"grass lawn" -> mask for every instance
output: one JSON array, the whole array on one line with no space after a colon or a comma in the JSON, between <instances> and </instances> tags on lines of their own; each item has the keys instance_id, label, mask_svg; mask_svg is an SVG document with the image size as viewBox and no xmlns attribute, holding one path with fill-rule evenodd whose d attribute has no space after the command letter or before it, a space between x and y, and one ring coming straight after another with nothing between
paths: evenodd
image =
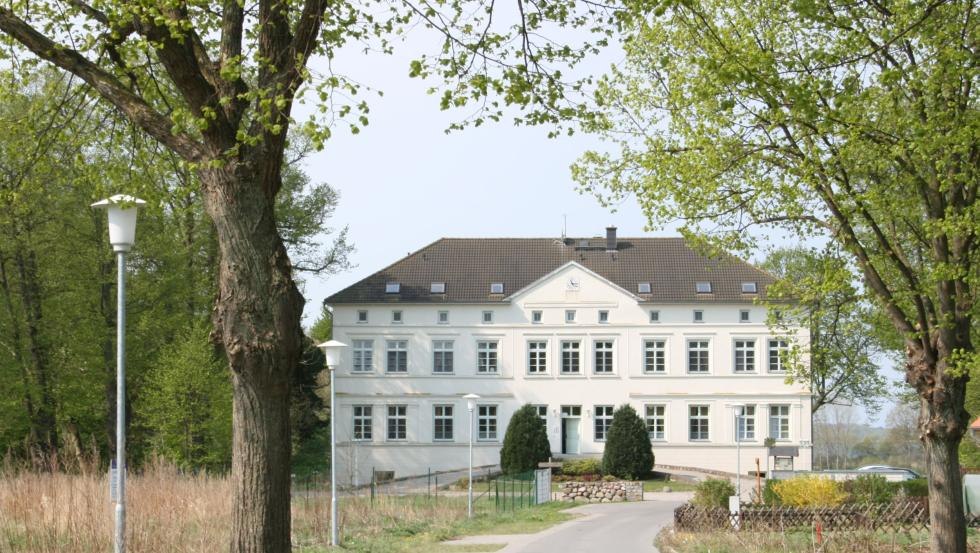
<instances>
[{"instance_id":1,"label":"grass lawn","mask_svg":"<svg viewBox=\"0 0 980 553\"><path fill-rule=\"evenodd\" d=\"M669 528L661 532L656 542L661 551L675 553L782 553L786 552L843 553L922 553L928 552L928 533L924 531L897 533L880 531L824 532L822 545L817 545L812 531L804 529L781 532L724 532L720 531L690 532L675 532ZM980 537L972 530L969 535L969 552L980 552Z\"/></svg>"}]
</instances>

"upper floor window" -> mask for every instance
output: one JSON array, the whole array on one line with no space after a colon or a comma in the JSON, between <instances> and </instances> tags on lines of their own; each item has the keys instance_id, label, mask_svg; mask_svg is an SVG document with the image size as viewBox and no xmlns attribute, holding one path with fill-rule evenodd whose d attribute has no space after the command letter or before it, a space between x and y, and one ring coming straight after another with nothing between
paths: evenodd
<instances>
[{"instance_id":1,"label":"upper floor window","mask_svg":"<svg viewBox=\"0 0 980 553\"><path fill-rule=\"evenodd\" d=\"M755 340L738 339L734 341L734 372L738 373L747 372L754 372L756 363L755 348Z\"/></svg>"},{"instance_id":2,"label":"upper floor window","mask_svg":"<svg viewBox=\"0 0 980 553\"><path fill-rule=\"evenodd\" d=\"M757 293L757 282L746 281L741 283L741 292L747 294L753 294Z\"/></svg>"},{"instance_id":3,"label":"upper floor window","mask_svg":"<svg viewBox=\"0 0 980 553\"><path fill-rule=\"evenodd\" d=\"M367 323L368 321L368 311L366 310L358 310L357 313L357 323Z\"/></svg>"},{"instance_id":4,"label":"upper floor window","mask_svg":"<svg viewBox=\"0 0 980 553\"><path fill-rule=\"evenodd\" d=\"M666 373L666 340L662 339L644 340L644 373Z\"/></svg>"},{"instance_id":5,"label":"upper floor window","mask_svg":"<svg viewBox=\"0 0 980 553\"><path fill-rule=\"evenodd\" d=\"M645 405L645 420L649 436L651 440L665 440L666 418L666 406L661 404L655 405Z\"/></svg>"},{"instance_id":6,"label":"upper floor window","mask_svg":"<svg viewBox=\"0 0 980 553\"><path fill-rule=\"evenodd\" d=\"M504 283L500 282L496 282L490 284L490 290L491 294L504 294Z\"/></svg>"},{"instance_id":7,"label":"upper floor window","mask_svg":"<svg viewBox=\"0 0 980 553\"><path fill-rule=\"evenodd\" d=\"M393 311L392 312L392 323L401 323L403 322L402 311L400 310L395 310Z\"/></svg>"},{"instance_id":8,"label":"upper floor window","mask_svg":"<svg viewBox=\"0 0 980 553\"><path fill-rule=\"evenodd\" d=\"M696 323L704 322L704 314L703 310L694 310L693 313L693 321Z\"/></svg>"},{"instance_id":9,"label":"upper floor window","mask_svg":"<svg viewBox=\"0 0 980 553\"><path fill-rule=\"evenodd\" d=\"M446 286L445 282L432 282L430 286L430 293L435 294L444 294L446 290Z\"/></svg>"},{"instance_id":10,"label":"upper floor window","mask_svg":"<svg viewBox=\"0 0 980 553\"><path fill-rule=\"evenodd\" d=\"M442 311L438 311L437 320L438 324L449 324L449 311Z\"/></svg>"},{"instance_id":11,"label":"upper floor window","mask_svg":"<svg viewBox=\"0 0 980 553\"><path fill-rule=\"evenodd\" d=\"M352 372L370 372L373 368L373 340L352 340Z\"/></svg>"},{"instance_id":12,"label":"upper floor window","mask_svg":"<svg viewBox=\"0 0 980 553\"><path fill-rule=\"evenodd\" d=\"M769 372L785 372L787 368L787 364L789 351L789 344L787 340L779 339L770 339L768 342L768 368Z\"/></svg>"},{"instance_id":13,"label":"upper floor window","mask_svg":"<svg viewBox=\"0 0 980 553\"><path fill-rule=\"evenodd\" d=\"M498 341L479 341L477 349L477 372L483 374L498 373Z\"/></svg>"},{"instance_id":14,"label":"upper floor window","mask_svg":"<svg viewBox=\"0 0 980 553\"><path fill-rule=\"evenodd\" d=\"M396 294L400 292L400 283L396 282L387 282L385 288L385 294Z\"/></svg>"},{"instance_id":15,"label":"upper floor window","mask_svg":"<svg viewBox=\"0 0 980 553\"><path fill-rule=\"evenodd\" d=\"M750 441L755 440L755 405L745 405L741 417L736 412L737 428L738 441Z\"/></svg>"},{"instance_id":16,"label":"upper floor window","mask_svg":"<svg viewBox=\"0 0 980 553\"><path fill-rule=\"evenodd\" d=\"M453 405L435 405L433 408L433 441L451 441L454 439L453 416Z\"/></svg>"},{"instance_id":17,"label":"upper floor window","mask_svg":"<svg viewBox=\"0 0 980 553\"><path fill-rule=\"evenodd\" d=\"M497 440L497 406L493 405L478 405L478 440Z\"/></svg>"},{"instance_id":18,"label":"upper floor window","mask_svg":"<svg viewBox=\"0 0 980 553\"><path fill-rule=\"evenodd\" d=\"M653 310L649 311L649 319L650 323L659 323L660 321L660 312L656 310Z\"/></svg>"},{"instance_id":19,"label":"upper floor window","mask_svg":"<svg viewBox=\"0 0 980 553\"><path fill-rule=\"evenodd\" d=\"M482 314L482 322L486 324L492 323L493 321L493 311L483 311Z\"/></svg>"},{"instance_id":20,"label":"upper floor window","mask_svg":"<svg viewBox=\"0 0 980 553\"><path fill-rule=\"evenodd\" d=\"M739 313L739 321L743 323L750 322L750 311L748 310L740 310Z\"/></svg>"},{"instance_id":21,"label":"upper floor window","mask_svg":"<svg viewBox=\"0 0 980 553\"><path fill-rule=\"evenodd\" d=\"M651 282L639 282L638 285L638 293L643 294L651 294Z\"/></svg>"},{"instance_id":22,"label":"upper floor window","mask_svg":"<svg viewBox=\"0 0 980 553\"><path fill-rule=\"evenodd\" d=\"M708 294L712 292L712 287L711 282L705 281L696 282L696 292L699 294Z\"/></svg>"},{"instance_id":23,"label":"upper floor window","mask_svg":"<svg viewBox=\"0 0 980 553\"><path fill-rule=\"evenodd\" d=\"M452 373L454 369L454 364L453 353L454 345L453 341L447 340L437 340L433 342L433 373Z\"/></svg>"},{"instance_id":24,"label":"upper floor window","mask_svg":"<svg viewBox=\"0 0 980 553\"><path fill-rule=\"evenodd\" d=\"M547 341L528 341L528 363L527 370L528 374L543 374L547 372Z\"/></svg>"},{"instance_id":25,"label":"upper floor window","mask_svg":"<svg viewBox=\"0 0 980 553\"><path fill-rule=\"evenodd\" d=\"M609 312L606 310L600 310L598 313L598 322L602 324L610 322L609 321Z\"/></svg>"},{"instance_id":26,"label":"upper floor window","mask_svg":"<svg viewBox=\"0 0 980 553\"><path fill-rule=\"evenodd\" d=\"M605 441L608 430L612 423L613 417L613 406L609 405L598 405L595 406L594 431L595 441Z\"/></svg>"},{"instance_id":27,"label":"upper floor window","mask_svg":"<svg viewBox=\"0 0 980 553\"><path fill-rule=\"evenodd\" d=\"M691 405L689 408L689 441L704 441L709 440L710 423L709 414L709 406L705 405Z\"/></svg>"},{"instance_id":28,"label":"upper floor window","mask_svg":"<svg viewBox=\"0 0 980 553\"><path fill-rule=\"evenodd\" d=\"M609 374L613 373L613 341L605 340L594 341L594 373L599 374Z\"/></svg>"},{"instance_id":29,"label":"upper floor window","mask_svg":"<svg viewBox=\"0 0 980 553\"><path fill-rule=\"evenodd\" d=\"M575 322L576 312L575 310L566 310L565 313L565 322L568 323L573 323Z\"/></svg>"},{"instance_id":30,"label":"upper floor window","mask_svg":"<svg viewBox=\"0 0 980 553\"><path fill-rule=\"evenodd\" d=\"M708 373L710 369L709 340L698 339L698 340L688 340L688 373Z\"/></svg>"},{"instance_id":31,"label":"upper floor window","mask_svg":"<svg viewBox=\"0 0 980 553\"><path fill-rule=\"evenodd\" d=\"M368 405L355 405L353 408L353 434L352 439L356 441L369 441L373 439L373 435L372 406Z\"/></svg>"},{"instance_id":32,"label":"upper floor window","mask_svg":"<svg viewBox=\"0 0 980 553\"><path fill-rule=\"evenodd\" d=\"M542 311L538 310L536 310L531 312L531 319L532 323L536 324L540 324L542 321Z\"/></svg>"},{"instance_id":33,"label":"upper floor window","mask_svg":"<svg viewBox=\"0 0 980 553\"><path fill-rule=\"evenodd\" d=\"M561 341L561 374L580 374L580 341Z\"/></svg>"},{"instance_id":34,"label":"upper floor window","mask_svg":"<svg viewBox=\"0 0 980 553\"><path fill-rule=\"evenodd\" d=\"M387 348L387 362L386 371L392 373L407 373L407 340L388 340L386 344Z\"/></svg>"}]
</instances>

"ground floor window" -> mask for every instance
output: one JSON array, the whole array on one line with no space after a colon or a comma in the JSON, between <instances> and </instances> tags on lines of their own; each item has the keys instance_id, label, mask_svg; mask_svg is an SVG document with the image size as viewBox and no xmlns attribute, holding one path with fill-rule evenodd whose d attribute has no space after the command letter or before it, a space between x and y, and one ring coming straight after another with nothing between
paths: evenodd
<instances>
[{"instance_id":1,"label":"ground floor window","mask_svg":"<svg viewBox=\"0 0 980 553\"><path fill-rule=\"evenodd\" d=\"M779 440L790 440L789 434L790 424L789 415L790 405L772 405L770 408L770 437Z\"/></svg>"},{"instance_id":2,"label":"ground floor window","mask_svg":"<svg viewBox=\"0 0 980 553\"><path fill-rule=\"evenodd\" d=\"M454 439L453 428L453 405L434 405L434 430L433 439L436 441L450 441Z\"/></svg>"},{"instance_id":3,"label":"ground floor window","mask_svg":"<svg viewBox=\"0 0 980 553\"><path fill-rule=\"evenodd\" d=\"M493 405L480 405L478 408L478 440L497 440L497 406Z\"/></svg>"},{"instance_id":4,"label":"ground floor window","mask_svg":"<svg viewBox=\"0 0 980 553\"><path fill-rule=\"evenodd\" d=\"M694 441L707 441L709 438L709 406L705 405L691 405L689 408L689 440Z\"/></svg>"},{"instance_id":5,"label":"ground floor window","mask_svg":"<svg viewBox=\"0 0 980 553\"><path fill-rule=\"evenodd\" d=\"M360 441L368 441L373 439L372 416L372 406L364 405L353 406L353 440Z\"/></svg>"},{"instance_id":6,"label":"ground floor window","mask_svg":"<svg viewBox=\"0 0 980 553\"><path fill-rule=\"evenodd\" d=\"M665 440L666 416L666 405L645 405L645 419L649 436L651 440Z\"/></svg>"},{"instance_id":7,"label":"ground floor window","mask_svg":"<svg viewBox=\"0 0 980 553\"><path fill-rule=\"evenodd\" d=\"M741 417L737 417L737 432L739 441L751 441L755 440L755 405L744 405L744 411Z\"/></svg>"},{"instance_id":8,"label":"ground floor window","mask_svg":"<svg viewBox=\"0 0 980 553\"><path fill-rule=\"evenodd\" d=\"M594 429L595 441L603 441L605 440L613 419L613 406L606 405L608 406L595 406Z\"/></svg>"},{"instance_id":9,"label":"ground floor window","mask_svg":"<svg viewBox=\"0 0 980 553\"><path fill-rule=\"evenodd\" d=\"M388 405L387 428L387 439L393 441L407 439L407 406L403 405Z\"/></svg>"}]
</instances>

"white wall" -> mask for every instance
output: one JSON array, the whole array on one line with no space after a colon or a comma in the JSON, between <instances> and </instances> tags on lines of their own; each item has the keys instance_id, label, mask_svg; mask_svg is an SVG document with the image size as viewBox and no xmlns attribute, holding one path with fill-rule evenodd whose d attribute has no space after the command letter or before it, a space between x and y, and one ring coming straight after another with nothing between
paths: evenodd
<instances>
[{"instance_id":1,"label":"white wall","mask_svg":"<svg viewBox=\"0 0 980 553\"><path fill-rule=\"evenodd\" d=\"M667 440L653 443L657 463L735 471L733 404L757 404L756 441L742 444L742 472L753 470L756 456L766 465L762 442L769 428L767 405L790 405L790 445L802 445L796 468L810 469L810 396L805 386L786 384L784 374L768 374L766 340L772 335L764 323L766 311L749 297L742 304L640 304L635 297L573 263L512 298L510 303L478 305L388 303L334 306L334 338L349 344L354 340L373 340L373 371L363 374L351 373L351 351L346 351L338 373L338 437L341 451L351 436L352 405L374 405L373 441L352 446L348 464L357 458L358 481L368 479L373 465L380 470L395 470L398 476L465 467L468 438L465 393L480 394L482 403L498 404L498 442L479 444L474 453L477 466L499 461L499 446L512 412L525 403L548 404L548 431L553 451L560 455L560 405L581 405L580 444L582 454L601 454L603 443L593 440L594 406L632 404L642 416L644 404L654 403L667 405ZM391 444L385 440L385 409L388 404L408 405L408 440ZM660 337L667 341L667 373L654 375L643 373L643 340ZM454 443L432 443L432 405L454 404ZM710 439L701 443L688 441L688 407L693 404L710 406ZM688 374L686 341L695 338L710 341L710 374ZM733 373L733 339L756 339L756 374ZM394 375L385 372L385 341L408 340L408 373ZM477 340L498 340L499 375L476 373ZM559 374L561 340L581 340L581 375ZM527 341L533 339L548 342L548 373L543 375L527 375ZM432 340L454 341L454 374L433 374ZM593 341L598 339L614 341L614 374L593 374ZM449 311L449 324L437 324L438 311ZM542 310L542 324L531 324L531 311ZM576 310L576 322L565 324L565 310ZM704 311L704 323L693 323L693 309ZM598 323L598 310L609 310L609 323ZM493 311L493 324L482 324L482 311ZM368 310L368 323L357 323L358 310ZM401 310L403 323L392 324L392 310ZM750 322L739 322L739 310L750 310ZM659 310L660 322L651 324L648 311ZM580 283L572 290L568 283L573 278ZM794 339L805 340L802 331ZM349 467L340 474L355 472Z\"/></svg>"}]
</instances>

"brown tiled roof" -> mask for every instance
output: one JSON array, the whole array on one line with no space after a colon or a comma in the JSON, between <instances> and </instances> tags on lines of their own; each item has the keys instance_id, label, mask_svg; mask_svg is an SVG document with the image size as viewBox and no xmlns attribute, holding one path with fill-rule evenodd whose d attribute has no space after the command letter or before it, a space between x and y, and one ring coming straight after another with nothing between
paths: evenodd
<instances>
[{"instance_id":1,"label":"brown tiled roof","mask_svg":"<svg viewBox=\"0 0 980 553\"><path fill-rule=\"evenodd\" d=\"M764 298L766 287L775 280L772 276L733 256L707 257L689 247L683 238L619 238L616 251L605 251L605 238L576 239L530 238L481 238L473 239L443 238L327 298L325 304L393 302L426 303L477 303L500 302L572 260L646 301L658 303L717 302L751 302L758 297ZM712 294L698 294L695 290L695 282L711 281ZM758 294L742 294L741 282L757 282ZM430 294L432 282L445 282L445 294ZM490 283L504 282L504 294L490 294ZM396 294L385 293L385 285L390 282L400 283L400 292ZM639 282L651 283L651 294L638 294Z\"/></svg>"}]
</instances>

